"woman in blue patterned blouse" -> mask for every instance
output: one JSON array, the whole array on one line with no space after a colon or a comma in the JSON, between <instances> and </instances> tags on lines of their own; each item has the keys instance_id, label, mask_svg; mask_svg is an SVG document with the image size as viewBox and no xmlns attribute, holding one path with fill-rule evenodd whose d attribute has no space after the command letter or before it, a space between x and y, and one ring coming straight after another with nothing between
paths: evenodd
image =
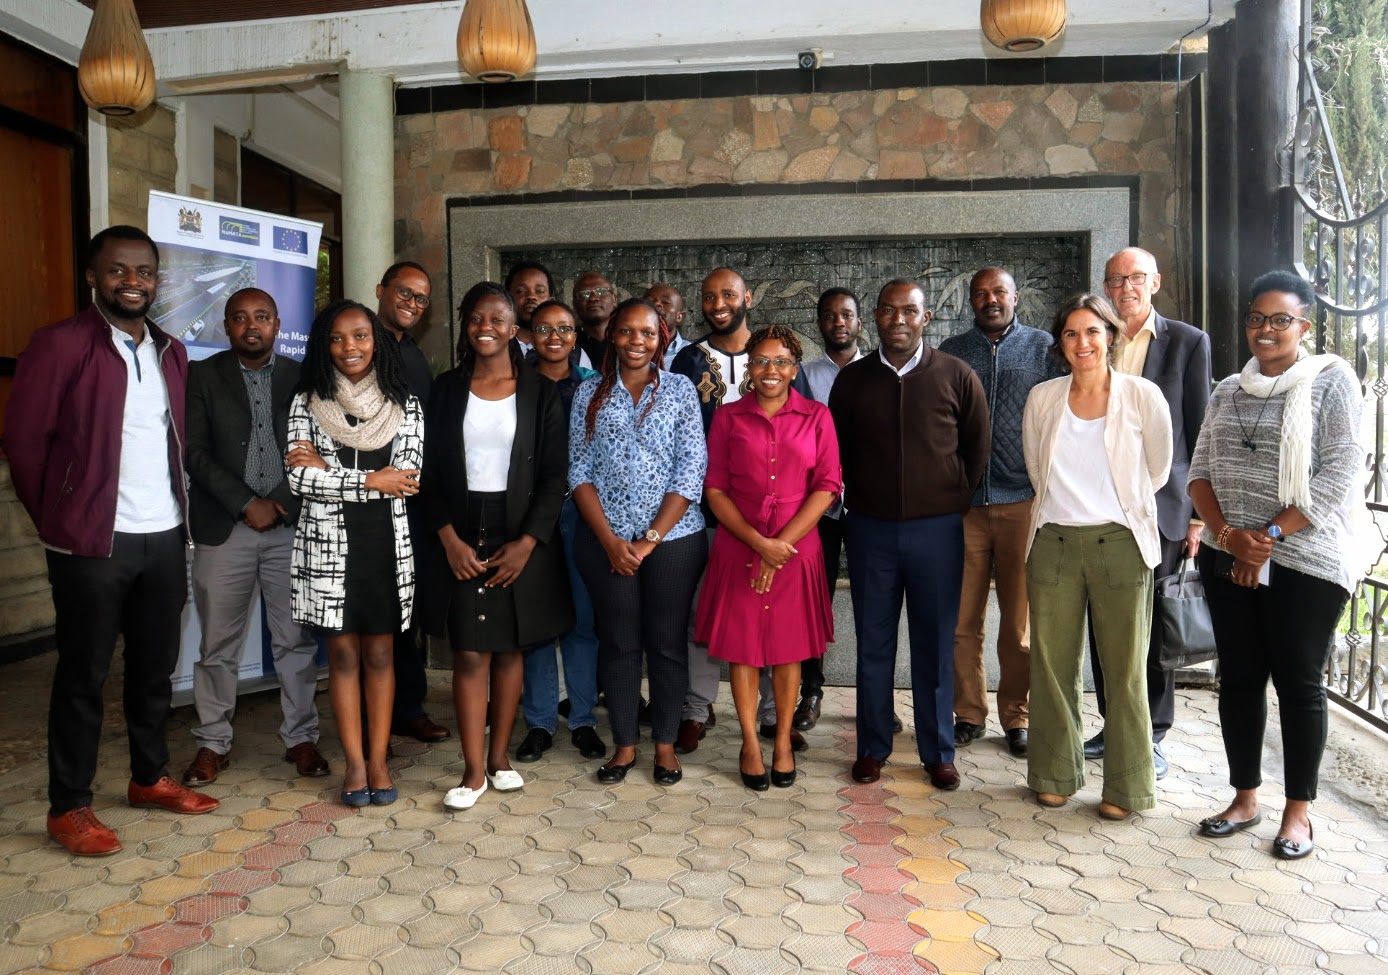
<instances>
[{"instance_id":1,"label":"woman in blue patterned blouse","mask_svg":"<svg viewBox=\"0 0 1388 975\"><path fill-rule=\"evenodd\" d=\"M682 773L674 747L687 681L687 628L692 595L707 558L707 543L699 504L708 460L695 389L687 378L658 369L670 338L655 307L642 299L628 299L614 311L606 335L602 374L585 380L574 396L570 427L570 484L582 521L574 542L575 560L593 601L599 637L599 673L606 695L615 747L613 758L597 772L600 783L620 783L635 763L643 654L649 679L656 782L665 786L679 782Z\"/></svg>"}]
</instances>

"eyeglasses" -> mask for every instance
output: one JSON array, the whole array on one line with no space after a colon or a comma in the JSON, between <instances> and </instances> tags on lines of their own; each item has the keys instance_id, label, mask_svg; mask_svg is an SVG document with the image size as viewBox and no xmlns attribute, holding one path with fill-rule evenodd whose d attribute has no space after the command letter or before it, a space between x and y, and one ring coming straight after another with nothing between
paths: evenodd
<instances>
[{"instance_id":1,"label":"eyeglasses","mask_svg":"<svg viewBox=\"0 0 1388 975\"><path fill-rule=\"evenodd\" d=\"M778 369L786 369L797 365L797 361L792 358L785 358L781 357L771 358L757 356L749 358L749 365L761 368L772 366Z\"/></svg>"},{"instance_id":2,"label":"eyeglasses","mask_svg":"<svg viewBox=\"0 0 1388 975\"><path fill-rule=\"evenodd\" d=\"M568 325L537 325L532 328L533 334L543 337L553 334L557 334L561 337L566 337L575 333L575 327Z\"/></svg>"},{"instance_id":3,"label":"eyeglasses","mask_svg":"<svg viewBox=\"0 0 1388 975\"><path fill-rule=\"evenodd\" d=\"M1261 328L1265 323L1275 330L1283 331L1289 328L1293 322L1305 322L1309 324L1309 319L1284 313L1267 316L1257 313L1249 312L1244 319L1244 327L1249 330L1256 330Z\"/></svg>"},{"instance_id":4,"label":"eyeglasses","mask_svg":"<svg viewBox=\"0 0 1388 975\"><path fill-rule=\"evenodd\" d=\"M1127 275L1114 275L1104 278L1103 282L1106 287L1112 289L1122 288L1125 282L1131 283L1135 287L1142 287L1147 281L1149 275L1145 272L1135 272Z\"/></svg>"},{"instance_id":5,"label":"eyeglasses","mask_svg":"<svg viewBox=\"0 0 1388 975\"><path fill-rule=\"evenodd\" d=\"M585 300L604 297L613 293L613 289L609 288L596 288L580 290L575 293L577 300Z\"/></svg>"},{"instance_id":6,"label":"eyeglasses","mask_svg":"<svg viewBox=\"0 0 1388 975\"><path fill-rule=\"evenodd\" d=\"M430 304L430 299L429 295L422 293L417 293L405 287L397 287L395 290L400 301L407 303L413 303L422 308L428 308Z\"/></svg>"}]
</instances>

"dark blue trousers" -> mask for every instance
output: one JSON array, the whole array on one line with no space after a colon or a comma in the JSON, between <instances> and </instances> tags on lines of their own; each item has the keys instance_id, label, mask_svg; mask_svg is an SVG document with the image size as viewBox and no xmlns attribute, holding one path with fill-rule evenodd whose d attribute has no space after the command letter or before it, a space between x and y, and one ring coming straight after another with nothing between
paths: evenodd
<instances>
[{"instance_id":1,"label":"dark blue trousers","mask_svg":"<svg viewBox=\"0 0 1388 975\"><path fill-rule=\"evenodd\" d=\"M953 643L960 602L964 552L962 515L954 514L893 522L849 512L846 516L847 557L857 641L857 721L858 755L885 762L892 750L893 680L900 619L904 596L911 658L911 677L919 757L924 765L953 761Z\"/></svg>"}]
</instances>

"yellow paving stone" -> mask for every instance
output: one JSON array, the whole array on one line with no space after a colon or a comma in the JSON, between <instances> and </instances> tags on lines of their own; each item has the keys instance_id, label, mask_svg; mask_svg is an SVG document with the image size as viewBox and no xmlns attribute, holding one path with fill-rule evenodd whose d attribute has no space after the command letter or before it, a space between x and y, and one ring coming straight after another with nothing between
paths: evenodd
<instances>
[{"instance_id":1,"label":"yellow paving stone","mask_svg":"<svg viewBox=\"0 0 1388 975\"><path fill-rule=\"evenodd\" d=\"M185 897L192 896L205 892L211 886L211 879L202 877L189 877L176 874L158 877L139 883L136 899L145 904L164 905Z\"/></svg>"},{"instance_id":2,"label":"yellow paving stone","mask_svg":"<svg viewBox=\"0 0 1388 975\"><path fill-rule=\"evenodd\" d=\"M136 902L117 905L97 912L96 923L91 929L94 933L109 935L124 935L136 930L171 919L175 913L173 907L144 904Z\"/></svg>"},{"instance_id":3,"label":"yellow paving stone","mask_svg":"<svg viewBox=\"0 0 1388 975\"><path fill-rule=\"evenodd\" d=\"M937 816L913 815L903 815L895 817L891 820L891 825L903 830L906 834L914 836L931 836L952 828L953 824L948 821Z\"/></svg>"},{"instance_id":4,"label":"yellow paving stone","mask_svg":"<svg viewBox=\"0 0 1388 975\"><path fill-rule=\"evenodd\" d=\"M229 853L238 853L249 847L272 840L273 834L267 830L260 830L252 831L240 829L231 829L216 834L207 848L210 852Z\"/></svg>"},{"instance_id":5,"label":"yellow paving stone","mask_svg":"<svg viewBox=\"0 0 1388 975\"><path fill-rule=\"evenodd\" d=\"M911 835L900 837L894 841L893 846L909 856L923 858L946 858L959 849L959 844L950 838L937 833L919 836Z\"/></svg>"},{"instance_id":6,"label":"yellow paving stone","mask_svg":"<svg viewBox=\"0 0 1388 975\"><path fill-rule=\"evenodd\" d=\"M926 939L917 944L913 950L915 957L928 961L943 975L954 975L958 973L983 973L989 964L999 959L999 954L993 949L976 941L960 941L954 942Z\"/></svg>"},{"instance_id":7,"label":"yellow paving stone","mask_svg":"<svg viewBox=\"0 0 1388 975\"><path fill-rule=\"evenodd\" d=\"M177 859L178 867L177 873L181 876L191 878L203 878L241 865L243 860L240 854L203 851L202 852L187 854Z\"/></svg>"},{"instance_id":8,"label":"yellow paving stone","mask_svg":"<svg viewBox=\"0 0 1388 975\"><path fill-rule=\"evenodd\" d=\"M53 944L44 966L48 969L59 971L82 971L100 960L127 952L133 944L133 939L125 935L105 935L91 933L58 939Z\"/></svg>"},{"instance_id":9,"label":"yellow paving stone","mask_svg":"<svg viewBox=\"0 0 1388 975\"><path fill-rule=\"evenodd\" d=\"M956 881L965 871L964 867L948 859L912 857L901 861L897 864L897 868L909 874L924 883L948 883Z\"/></svg>"},{"instance_id":10,"label":"yellow paving stone","mask_svg":"<svg viewBox=\"0 0 1388 975\"><path fill-rule=\"evenodd\" d=\"M907 917L907 922L927 932L932 939L952 941L957 940L971 940L976 936L980 928L988 923L986 918L970 911L946 910L930 908L913 911Z\"/></svg>"},{"instance_id":11,"label":"yellow paving stone","mask_svg":"<svg viewBox=\"0 0 1388 975\"><path fill-rule=\"evenodd\" d=\"M236 817L235 825L240 829L253 831L264 830L289 822L297 821L299 817L292 814L287 814L284 809L270 808L253 808L242 813ZM309 798L308 802L316 801L316 796Z\"/></svg>"}]
</instances>

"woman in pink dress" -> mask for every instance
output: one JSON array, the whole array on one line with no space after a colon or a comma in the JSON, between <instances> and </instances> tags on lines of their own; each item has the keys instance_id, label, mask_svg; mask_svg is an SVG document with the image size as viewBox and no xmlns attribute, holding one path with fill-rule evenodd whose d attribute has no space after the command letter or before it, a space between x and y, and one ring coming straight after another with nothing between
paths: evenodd
<instances>
[{"instance_id":1,"label":"woman in pink dress","mask_svg":"<svg viewBox=\"0 0 1388 975\"><path fill-rule=\"evenodd\" d=\"M711 656L729 661L733 696L743 736L739 767L744 785L756 791L792 785L796 775L790 735L803 660L822 656L834 633L822 551L815 526L841 490L840 453L828 408L791 390L803 351L793 330L780 325L755 330L748 341L750 394L715 411L708 438L709 463L704 496L719 522L696 615L696 640L707 642ZM769 776L764 762L756 723L759 671L771 666L778 725Z\"/></svg>"}]
</instances>

